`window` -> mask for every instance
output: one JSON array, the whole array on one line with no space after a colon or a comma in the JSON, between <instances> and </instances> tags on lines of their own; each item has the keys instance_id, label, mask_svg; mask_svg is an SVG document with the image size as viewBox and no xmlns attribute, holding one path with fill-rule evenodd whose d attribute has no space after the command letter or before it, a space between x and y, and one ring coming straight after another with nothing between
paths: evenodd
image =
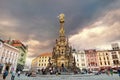
<instances>
[{"instance_id":1,"label":"window","mask_svg":"<svg viewBox=\"0 0 120 80\"><path fill-rule=\"evenodd\" d=\"M24 54L24 53L22 53L21 55L23 58Z\"/></svg>"},{"instance_id":2,"label":"window","mask_svg":"<svg viewBox=\"0 0 120 80\"><path fill-rule=\"evenodd\" d=\"M78 58L77 61L79 61Z\"/></svg>"},{"instance_id":3,"label":"window","mask_svg":"<svg viewBox=\"0 0 120 80\"><path fill-rule=\"evenodd\" d=\"M117 55L112 55L113 60L114 59L118 59Z\"/></svg>"},{"instance_id":4,"label":"window","mask_svg":"<svg viewBox=\"0 0 120 80\"><path fill-rule=\"evenodd\" d=\"M81 59L81 61L86 61L83 59Z\"/></svg>"},{"instance_id":5,"label":"window","mask_svg":"<svg viewBox=\"0 0 120 80\"><path fill-rule=\"evenodd\" d=\"M102 62L100 62L100 65L102 65Z\"/></svg>"},{"instance_id":6,"label":"window","mask_svg":"<svg viewBox=\"0 0 120 80\"><path fill-rule=\"evenodd\" d=\"M119 63L119 61L117 60L115 60L113 61L114 65L118 65Z\"/></svg>"},{"instance_id":7,"label":"window","mask_svg":"<svg viewBox=\"0 0 120 80\"><path fill-rule=\"evenodd\" d=\"M21 57L20 61L22 62L23 60Z\"/></svg>"},{"instance_id":8,"label":"window","mask_svg":"<svg viewBox=\"0 0 120 80\"><path fill-rule=\"evenodd\" d=\"M108 65L110 65L110 62L108 60Z\"/></svg>"},{"instance_id":9,"label":"window","mask_svg":"<svg viewBox=\"0 0 120 80\"><path fill-rule=\"evenodd\" d=\"M115 52L110 53L113 55L117 53Z\"/></svg>"},{"instance_id":10,"label":"window","mask_svg":"<svg viewBox=\"0 0 120 80\"><path fill-rule=\"evenodd\" d=\"M84 57L84 54L82 54L81 57Z\"/></svg>"},{"instance_id":11,"label":"window","mask_svg":"<svg viewBox=\"0 0 120 80\"><path fill-rule=\"evenodd\" d=\"M108 55L108 53L105 54Z\"/></svg>"},{"instance_id":12,"label":"window","mask_svg":"<svg viewBox=\"0 0 120 80\"><path fill-rule=\"evenodd\" d=\"M105 61L105 56L104 59Z\"/></svg>"},{"instance_id":13,"label":"window","mask_svg":"<svg viewBox=\"0 0 120 80\"><path fill-rule=\"evenodd\" d=\"M106 62L103 63L106 65Z\"/></svg>"},{"instance_id":14,"label":"window","mask_svg":"<svg viewBox=\"0 0 120 80\"><path fill-rule=\"evenodd\" d=\"M80 65L85 66L84 62L83 64Z\"/></svg>"}]
</instances>

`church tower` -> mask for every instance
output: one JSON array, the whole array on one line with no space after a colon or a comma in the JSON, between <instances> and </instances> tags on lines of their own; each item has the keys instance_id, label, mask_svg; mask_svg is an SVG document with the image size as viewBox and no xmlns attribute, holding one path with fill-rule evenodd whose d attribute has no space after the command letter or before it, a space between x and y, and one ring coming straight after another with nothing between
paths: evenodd
<instances>
[{"instance_id":1,"label":"church tower","mask_svg":"<svg viewBox=\"0 0 120 80\"><path fill-rule=\"evenodd\" d=\"M52 65L56 67L60 67L71 68L75 66L75 60L72 54L72 47L69 46L69 42L67 37L66 39L64 27L64 21L65 23L64 18L65 17L63 13L59 15L60 30L59 31L59 37L60 38L56 39L55 47L54 45L52 53L52 58L50 62L51 62Z\"/></svg>"}]
</instances>

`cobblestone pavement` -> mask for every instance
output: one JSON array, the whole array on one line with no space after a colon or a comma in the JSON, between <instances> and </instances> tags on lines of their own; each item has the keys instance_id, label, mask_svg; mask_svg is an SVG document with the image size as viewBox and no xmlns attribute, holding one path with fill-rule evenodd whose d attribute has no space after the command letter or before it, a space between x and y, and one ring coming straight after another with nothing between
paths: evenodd
<instances>
[{"instance_id":1,"label":"cobblestone pavement","mask_svg":"<svg viewBox=\"0 0 120 80\"><path fill-rule=\"evenodd\" d=\"M20 78L18 78L16 75L15 80L120 80L120 77L117 74L114 74L113 76L109 76L105 74L102 74L102 75L40 75L36 77L27 77L23 75L20 76ZM7 77L7 80L10 80L10 75ZM0 80L2 80L2 79L0 79ZM0 77L1 78L1 77Z\"/></svg>"}]
</instances>

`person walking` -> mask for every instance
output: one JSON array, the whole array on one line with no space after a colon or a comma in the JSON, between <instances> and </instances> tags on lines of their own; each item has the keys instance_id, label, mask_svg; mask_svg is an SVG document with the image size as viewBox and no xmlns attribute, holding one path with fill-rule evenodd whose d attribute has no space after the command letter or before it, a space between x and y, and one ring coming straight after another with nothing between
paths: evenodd
<instances>
[{"instance_id":1,"label":"person walking","mask_svg":"<svg viewBox=\"0 0 120 80\"><path fill-rule=\"evenodd\" d=\"M18 71L18 77L20 77L20 73L22 72Z\"/></svg>"},{"instance_id":2,"label":"person walking","mask_svg":"<svg viewBox=\"0 0 120 80\"><path fill-rule=\"evenodd\" d=\"M120 69L119 67L117 71L119 76L120 78Z\"/></svg>"},{"instance_id":3,"label":"person walking","mask_svg":"<svg viewBox=\"0 0 120 80\"><path fill-rule=\"evenodd\" d=\"M11 76L11 80L14 80L15 76L15 71L12 71Z\"/></svg>"},{"instance_id":4,"label":"person walking","mask_svg":"<svg viewBox=\"0 0 120 80\"><path fill-rule=\"evenodd\" d=\"M110 72L110 73L113 77L113 69L111 67Z\"/></svg>"},{"instance_id":5,"label":"person walking","mask_svg":"<svg viewBox=\"0 0 120 80\"><path fill-rule=\"evenodd\" d=\"M6 69L3 74L3 80L6 80L6 78L8 75L8 70Z\"/></svg>"}]
</instances>

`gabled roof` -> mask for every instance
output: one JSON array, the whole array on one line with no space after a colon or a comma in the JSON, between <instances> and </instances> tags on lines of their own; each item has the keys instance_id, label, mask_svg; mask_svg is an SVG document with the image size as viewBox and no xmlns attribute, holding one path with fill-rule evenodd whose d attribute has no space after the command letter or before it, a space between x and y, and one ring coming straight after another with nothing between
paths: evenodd
<instances>
[{"instance_id":1,"label":"gabled roof","mask_svg":"<svg viewBox=\"0 0 120 80\"><path fill-rule=\"evenodd\" d=\"M39 57L44 56L52 56L52 53L48 52L44 53L43 53L39 55Z\"/></svg>"},{"instance_id":2,"label":"gabled roof","mask_svg":"<svg viewBox=\"0 0 120 80\"><path fill-rule=\"evenodd\" d=\"M15 47L19 47L23 46L25 48L27 47L19 40L6 40L3 42L10 44Z\"/></svg>"}]
</instances>

